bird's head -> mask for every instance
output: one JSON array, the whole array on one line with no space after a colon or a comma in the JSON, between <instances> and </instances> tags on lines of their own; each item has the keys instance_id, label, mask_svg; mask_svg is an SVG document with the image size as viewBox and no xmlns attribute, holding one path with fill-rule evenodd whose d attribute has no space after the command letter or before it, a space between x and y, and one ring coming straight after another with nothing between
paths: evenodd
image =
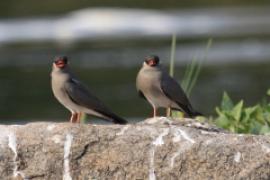
<instances>
[{"instance_id":1,"label":"bird's head","mask_svg":"<svg viewBox=\"0 0 270 180\"><path fill-rule=\"evenodd\" d=\"M155 55L152 55L145 57L144 65L145 63L146 65L151 67L155 67L159 65L159 57Z\"/></svg>"},{"instance_id":2,"label":"bird's head","mask_svg":"<svg viewBox=\"0 0 270 180\"><path fill-rule=\"evenodd\" d=\"M67 66L68 62L68 58L65 56L58 56L60 57L56 57L53 64L54 66L55 67L61 69L65 68Z\"/></svg>"}]
</instances>

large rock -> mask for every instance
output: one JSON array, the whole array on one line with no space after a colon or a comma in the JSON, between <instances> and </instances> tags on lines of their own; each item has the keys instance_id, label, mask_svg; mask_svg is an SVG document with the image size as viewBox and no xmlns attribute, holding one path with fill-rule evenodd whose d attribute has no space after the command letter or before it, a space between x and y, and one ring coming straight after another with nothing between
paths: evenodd
<instances>
[{"instance_id":1,"label":"large rock","mask_svg":"<svg viewBox=\"0 0 270 180\"><path fill-rule=\"evenodd\" d=\"M18 126L0 126L0 179L39 179L58 180L62 179L67 180L110 179L148 179L152 180L157 179L250 179L270 179L270 138L267 136L263 136L232 134L222 131L214 127L187 119L173 122L165 118L158 118L156 119L149 119L142 123L126 125L90 125L63 123L34 123Z\"/></svg>"}]
</instances>

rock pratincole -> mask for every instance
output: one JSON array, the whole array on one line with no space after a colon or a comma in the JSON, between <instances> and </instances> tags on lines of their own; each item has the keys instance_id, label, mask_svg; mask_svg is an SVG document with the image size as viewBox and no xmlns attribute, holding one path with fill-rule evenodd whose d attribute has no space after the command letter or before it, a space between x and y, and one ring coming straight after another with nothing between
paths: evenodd
<instances>
[{"instance_id":1,"label":"rock pratincole","mask_svg":"<svg viewBox=\"0 0 270 180\"><path fill-rule=\"evenodd\" d=\"M75 123L80 122L80 118L82 113L88 114L107 120L111 121L118 124L125 124L128 122L115 114L111 111L95 96L77 79L71 71L69 66L67 57L63 56L64 57L57 57L53 63L51 75L51 82L53 93L57 100L64 106L72 113L70 120L70 122Z\"/></svg>"},{"instance_id":2,"label":"rock pratincole","mask_svg":"<svg viewBox=\"0 0 270 180\"><path fill-rule=\"evenodd\" d=\"M153 108L153 116L156 117L158 108L171 108L175 110L179 110L184 112L187 116L192 117L197 116L201 114L194 110L191 105L186 95L176 80L171 77L161 66L159 61L159 57L154 55L146 57L142 67L137 75L136 84L137 89L140 96L144 98L150 103ZM167 116L169 116L171 112L167 112Z\"/></svg>"}]
</instances>

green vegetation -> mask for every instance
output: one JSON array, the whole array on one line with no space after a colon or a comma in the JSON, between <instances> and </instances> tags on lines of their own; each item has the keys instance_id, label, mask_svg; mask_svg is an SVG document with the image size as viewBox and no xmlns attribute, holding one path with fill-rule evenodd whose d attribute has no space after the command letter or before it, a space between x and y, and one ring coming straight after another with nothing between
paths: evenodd
<instances>
[{"instance_id":1,"label":"green vegetation","mask_svg":"<svg viewBox=\"0 0 270 180\"><path fill-rule=\"evenodd\" d=\"M244 105L244 101L242 100L235 104L231 99L225 91L220 107L215 108L218 116L214 121L215 124L220 127L228 130L235 133L239 133L262 134L270 134L270 102L263 101L253 106L249 106L249 107ZM267 93L270 97L270 88Z\"/></svg>"},{"instance_id":2,"label":"green vegetation","mask_svg":"<svg viewBox=\"0 0 270 180\"><path fill-rule=\"evenodd\" d=\"M198 78L201 71L201 68L203 64L207 57L208 51L212 44L212 38L208 39L205 51L204 50L204 55L202 59L198 59L195 55L190 63L188 64L185 70L184 77L183 77L181 85L187 96L190 96L191 92L194 87L196 83ZM174 76L175 57L176 42L177 38L175 34L173 34L172 37L171 49L170 64L169 72L172 77Z\"/></svg>"},{"instance_id":3,"label":"green vegetation","mask_svg":"<svg viewBox=\"0 0 270 180\"><path fill-rule=\"evenodd\" d=\"M217 126L235 133L263 134L270 134L270 102L263 101L253 106L245 106L244 101L242 100L235 104L226 92L224 92L222 100L220 107L216 107L216 112L218 116L214 118L210 118L210 122L217 125ZM212 39L209 39L207 43L203 59L200 60L199 61L195 55L191 62L187 65L182 82L182 86L187 95L190 96L192 90L197 81L199 75L201 71L202 64L206 59L208 51L212 44ZM172 38L171 52L170 65L170 75L173 76L174 74L175 54L176 42L176 35L173 35ZM183 117L183 113L179 112L172 112L173 117ZM270 96L270 88L267 92L267 95ZM198 118L198 120L206 120L206 118Z\"/></svg>"},{"instance_id":4,"label":"green vegetation","mask_svg":"<svg viewBox=\"0 0 270 180\"><path fill-rule=\"evenodd\" d=\"M170 67L169 72L172 77L174 76L174 68L175 60L175 56L176 42L177 38L176 34L173 34L172 37L171 51L170 62Z\"/></svg>"},{"instance_id":5,"label":"green vegetation","mask_svg":"<svg viewBox=\"0 0 270 180\"><path fill-rule=\"evenodd\" d=\"M203 63L206 59L208 52L208 51L212 44L212 39L210 38L207 43L203 58L204 59L198 59L196 58L198 57L194 56L190 64L188 64L187 68L186 68L184 76L182 82L182 86L188 97L190 96L191 92L194 87L196 83L198 78L201 71L201 66L202 68Z\"/></svg>"},{"instance_id":6,"label":"green vegetation","mask_svg":"<svg viewBox=\"0 0 270 180\"><path fill-rule=\"evenodd\" d=\"M199 76L203 62L205 61L208 53L208 51L212 44L212 39L210 38L207 43L203 58L204 59L197 59L197 57L195 55L193 58L186 68L184 76L182 80L182 84L181 85L183 89L188 97L190 96L191 92L195 85ZM175 53L177 36L174 33L172 36L171 50L170 65L169 71L171 76L173 77L174 75L175 57ZM174 117L183 117L183 113L179 112L173 112L172 115Z\"/></svg>"}]
</instances>

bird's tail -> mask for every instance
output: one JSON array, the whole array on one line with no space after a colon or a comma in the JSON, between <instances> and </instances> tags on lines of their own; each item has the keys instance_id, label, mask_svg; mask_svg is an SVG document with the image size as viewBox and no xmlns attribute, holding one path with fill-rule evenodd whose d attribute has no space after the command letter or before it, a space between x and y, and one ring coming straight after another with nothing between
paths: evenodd
<instances>
[{"instance_id":1,"label":"bird's tail","mask_svg":"<svg viewBox=\"0 0 270 180\"><path fill-rule=\"evenodd\" d=\"M191 116L192 118L198 116L203 116L203 114L199 112L195 111L191 114Z\"/></svg>"},{"instance_id":2,"label":"bird's tail","mask_svg":"<svg viewBox=\"0 0 270 180\"><path fill-rule=\"evenodd\" d=\"M183 111L189 116L187 117L193 118L197 116L203 116L203 114L193 109L191 105L184 107L182 106Z\"/></svg>"},{"instance_id":3,"label":"bird's tail","mask_svg":"<svg viewBox=\"0 0 270 180\"><path fill-rule=\"evenodd\" d=\"M100 113L99 117L105 120L107 120L117 124L127 124L128 122L124 119L120 117L112 112L108 110L104 111L98 111L99 115Z\"/></svg>"},{"instance_id":4,"label":"bird's tail","mask_svg":"<svg viewBox=\"0 0 270 180\"><path fill-rule=\"evenodd\" d=\"M117 124L127 124L127 121L124 119L116 115L113 115L113 117L111 117L113 122Z\"/></svg>"},{"instance_id":5,"label":"bird's tail","mask_svg":"<svg viewBox=\"0 0 270 180\"><path fill-rule=\"evenodd\" d=\"M112 112L106 111L108 112L103 112L104 118L105 119L112 121L113 123L120 124L127 124L128 122L124 119L120 117Z\"/></svg>"}]
</instances>

